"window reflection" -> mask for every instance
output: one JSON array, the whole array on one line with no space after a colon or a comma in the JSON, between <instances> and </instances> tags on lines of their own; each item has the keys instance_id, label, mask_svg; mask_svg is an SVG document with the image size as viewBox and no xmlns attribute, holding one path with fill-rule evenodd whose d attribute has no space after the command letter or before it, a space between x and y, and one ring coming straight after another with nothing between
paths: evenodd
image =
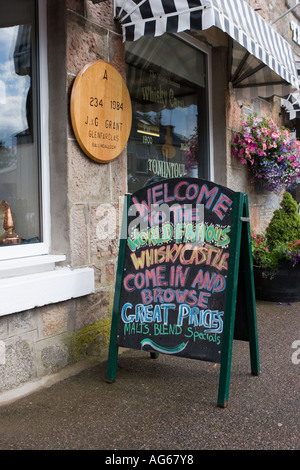
<instances>
[{"instance_id":1,"label":"window reflection","mask_svg":"<svg viewBox=\"0 0 300 470\"><path fill-rule=\"evenodd\" d=\"M198 142L206 139L207 121L202 122L203 110L206 110L206 68L204 54L196 49L171 36L165 35L161 38L141 38L136 42L126 44L127 82L132 101L133 121L130 137L127 148L128 160L128 183L129 191L134 191L147 184L163 178L181 177L185 175L196 177L206 177L203 161L207 159L207 155L201 155Z\"/></svg>"},{"instance_id":2,"label":"window reflection","mask_svg":"<svg viewBox=\"0 0 300 470\"><path fill-rule=\"evenodd\" d=\"M7 15L3 15L6 23L1 28L2 17L0 21L0 201L5 200L10 206L15 226L15 231L22 239L22 243L33 243L41 241L40 225L39 170L39 155L37 141L37 129L36 64L34 24L34 2L30 0L21 1L11 0L5 8ZM14 17L14 7L17 17L21 15L17 11L18 4L22 9L27 7L27 13L22 13L26 23L22 25L20 19ZM4 216L3 204L0 204L0 235L3 230Z\"/></svg>"}]
</instances>

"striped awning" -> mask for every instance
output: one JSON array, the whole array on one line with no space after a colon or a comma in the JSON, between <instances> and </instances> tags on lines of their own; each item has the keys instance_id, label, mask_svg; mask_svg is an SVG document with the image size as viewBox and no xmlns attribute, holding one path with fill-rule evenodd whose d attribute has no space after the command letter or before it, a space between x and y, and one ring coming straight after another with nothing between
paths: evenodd
<instances>
[{"instance_id":1,"label":"striped awning","mask_svg":"<svg viewBox=\"0 0 300 470\"><path fill-rule=\"evenodd\" d=\"M19 25L18 29L18 33L15 46L14 55L14 62L15 70L16 74L23 76L24 75L31 75L31 49L32 33L31 29L32 29L30 24L26 24L24 25Z\"/></svg>"},{"instance_id":2,"label":"striped awning","mask_svg":"<svg viewBox=\"0 0 300 470\"><path fill-rule=\"evenodd\" d=\"M298 89L298 81L294 56L292 48L276 30L258 14L243 0L115 0L115 16L123 27L123 41L134 41L143 36L159 36L165 33L177 33L185 31L199 31L208 29L214 26L228 34L229 38L230 81L235 88L247 89L250 97L259 96L266 97L274 95L285 96L289 93Z\"/></svg>"}]
</instances>

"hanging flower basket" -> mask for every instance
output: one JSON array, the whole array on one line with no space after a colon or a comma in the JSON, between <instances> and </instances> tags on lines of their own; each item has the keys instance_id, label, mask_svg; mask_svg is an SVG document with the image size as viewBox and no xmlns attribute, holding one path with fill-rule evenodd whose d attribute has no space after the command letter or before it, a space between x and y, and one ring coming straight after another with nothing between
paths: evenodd
<instances>
[{"instance_id":1,"label":"hanging flower basket","mask_svg":"<svg viewBox=\"0 0 300 470\"><path fill-rule=\"evenodd\" d=\"M296 182L298 176L300 176L300 143L297 139L293 139L290 130L277 126L272 119L260 118L254 116L250 116L247 121L242 123L242 131L237 133L232 144L232 153L237 157L241 164L247 165L250 171L252 183L259 182L262 187L271 192L279 193L285 188L290 186Z\"/></svg>"}]
</instances>

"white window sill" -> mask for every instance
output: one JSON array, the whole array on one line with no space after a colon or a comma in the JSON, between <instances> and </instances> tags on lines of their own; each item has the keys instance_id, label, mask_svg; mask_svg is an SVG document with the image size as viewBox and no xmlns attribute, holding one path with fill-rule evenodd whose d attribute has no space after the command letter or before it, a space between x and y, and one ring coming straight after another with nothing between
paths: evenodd
<instances>
[{"instance_id":1,"label":"white window sill","mask_svg":"<svg viewBox=\"0 0 300 470\"><path fill-rule=\"evenodd\" d=\"M55 269L55 264L66 260L66 255L40 255L38 256L31 256L8 260L0 261L0 279L5 278L37 273L39 272L52 271Z\"/></svg>"},{"instance_id":2,"label":"white window sill","mask_svg":"<svg viewBox=\"0 0 300 470\"><path fill-rule=\"evenodd\" d=\"M18 312L90 294L94 292L94 270L91 268L84 268L72 269L68 267L56 267L56 263L66 260L64 255L45 255L43 256L33 257L7 261L0 261L0 316Z\"/></svg>"}]
</instances>

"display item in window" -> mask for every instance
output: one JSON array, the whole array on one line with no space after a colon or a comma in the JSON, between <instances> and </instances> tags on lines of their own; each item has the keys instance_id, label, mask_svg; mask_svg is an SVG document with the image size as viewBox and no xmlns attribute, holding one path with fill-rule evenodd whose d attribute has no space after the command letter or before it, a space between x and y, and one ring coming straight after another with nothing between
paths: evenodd
<instances>
[{"instance_id":1,"label":"display item in window","mask_svg":"<svg viewBox=\"0 0 300 470\"><path fill-rule=\"evenodd\" d=\"M4 220L3 227L5 232L2 235L0 239L0 244L3 245L14 245L22 243L22 238L18 235L13 232L14 228L14 223L12 214L10 206L8 202L4 200L2 202L2 206L4 206L5 210Z\"/></svg>"}]
</instances>

